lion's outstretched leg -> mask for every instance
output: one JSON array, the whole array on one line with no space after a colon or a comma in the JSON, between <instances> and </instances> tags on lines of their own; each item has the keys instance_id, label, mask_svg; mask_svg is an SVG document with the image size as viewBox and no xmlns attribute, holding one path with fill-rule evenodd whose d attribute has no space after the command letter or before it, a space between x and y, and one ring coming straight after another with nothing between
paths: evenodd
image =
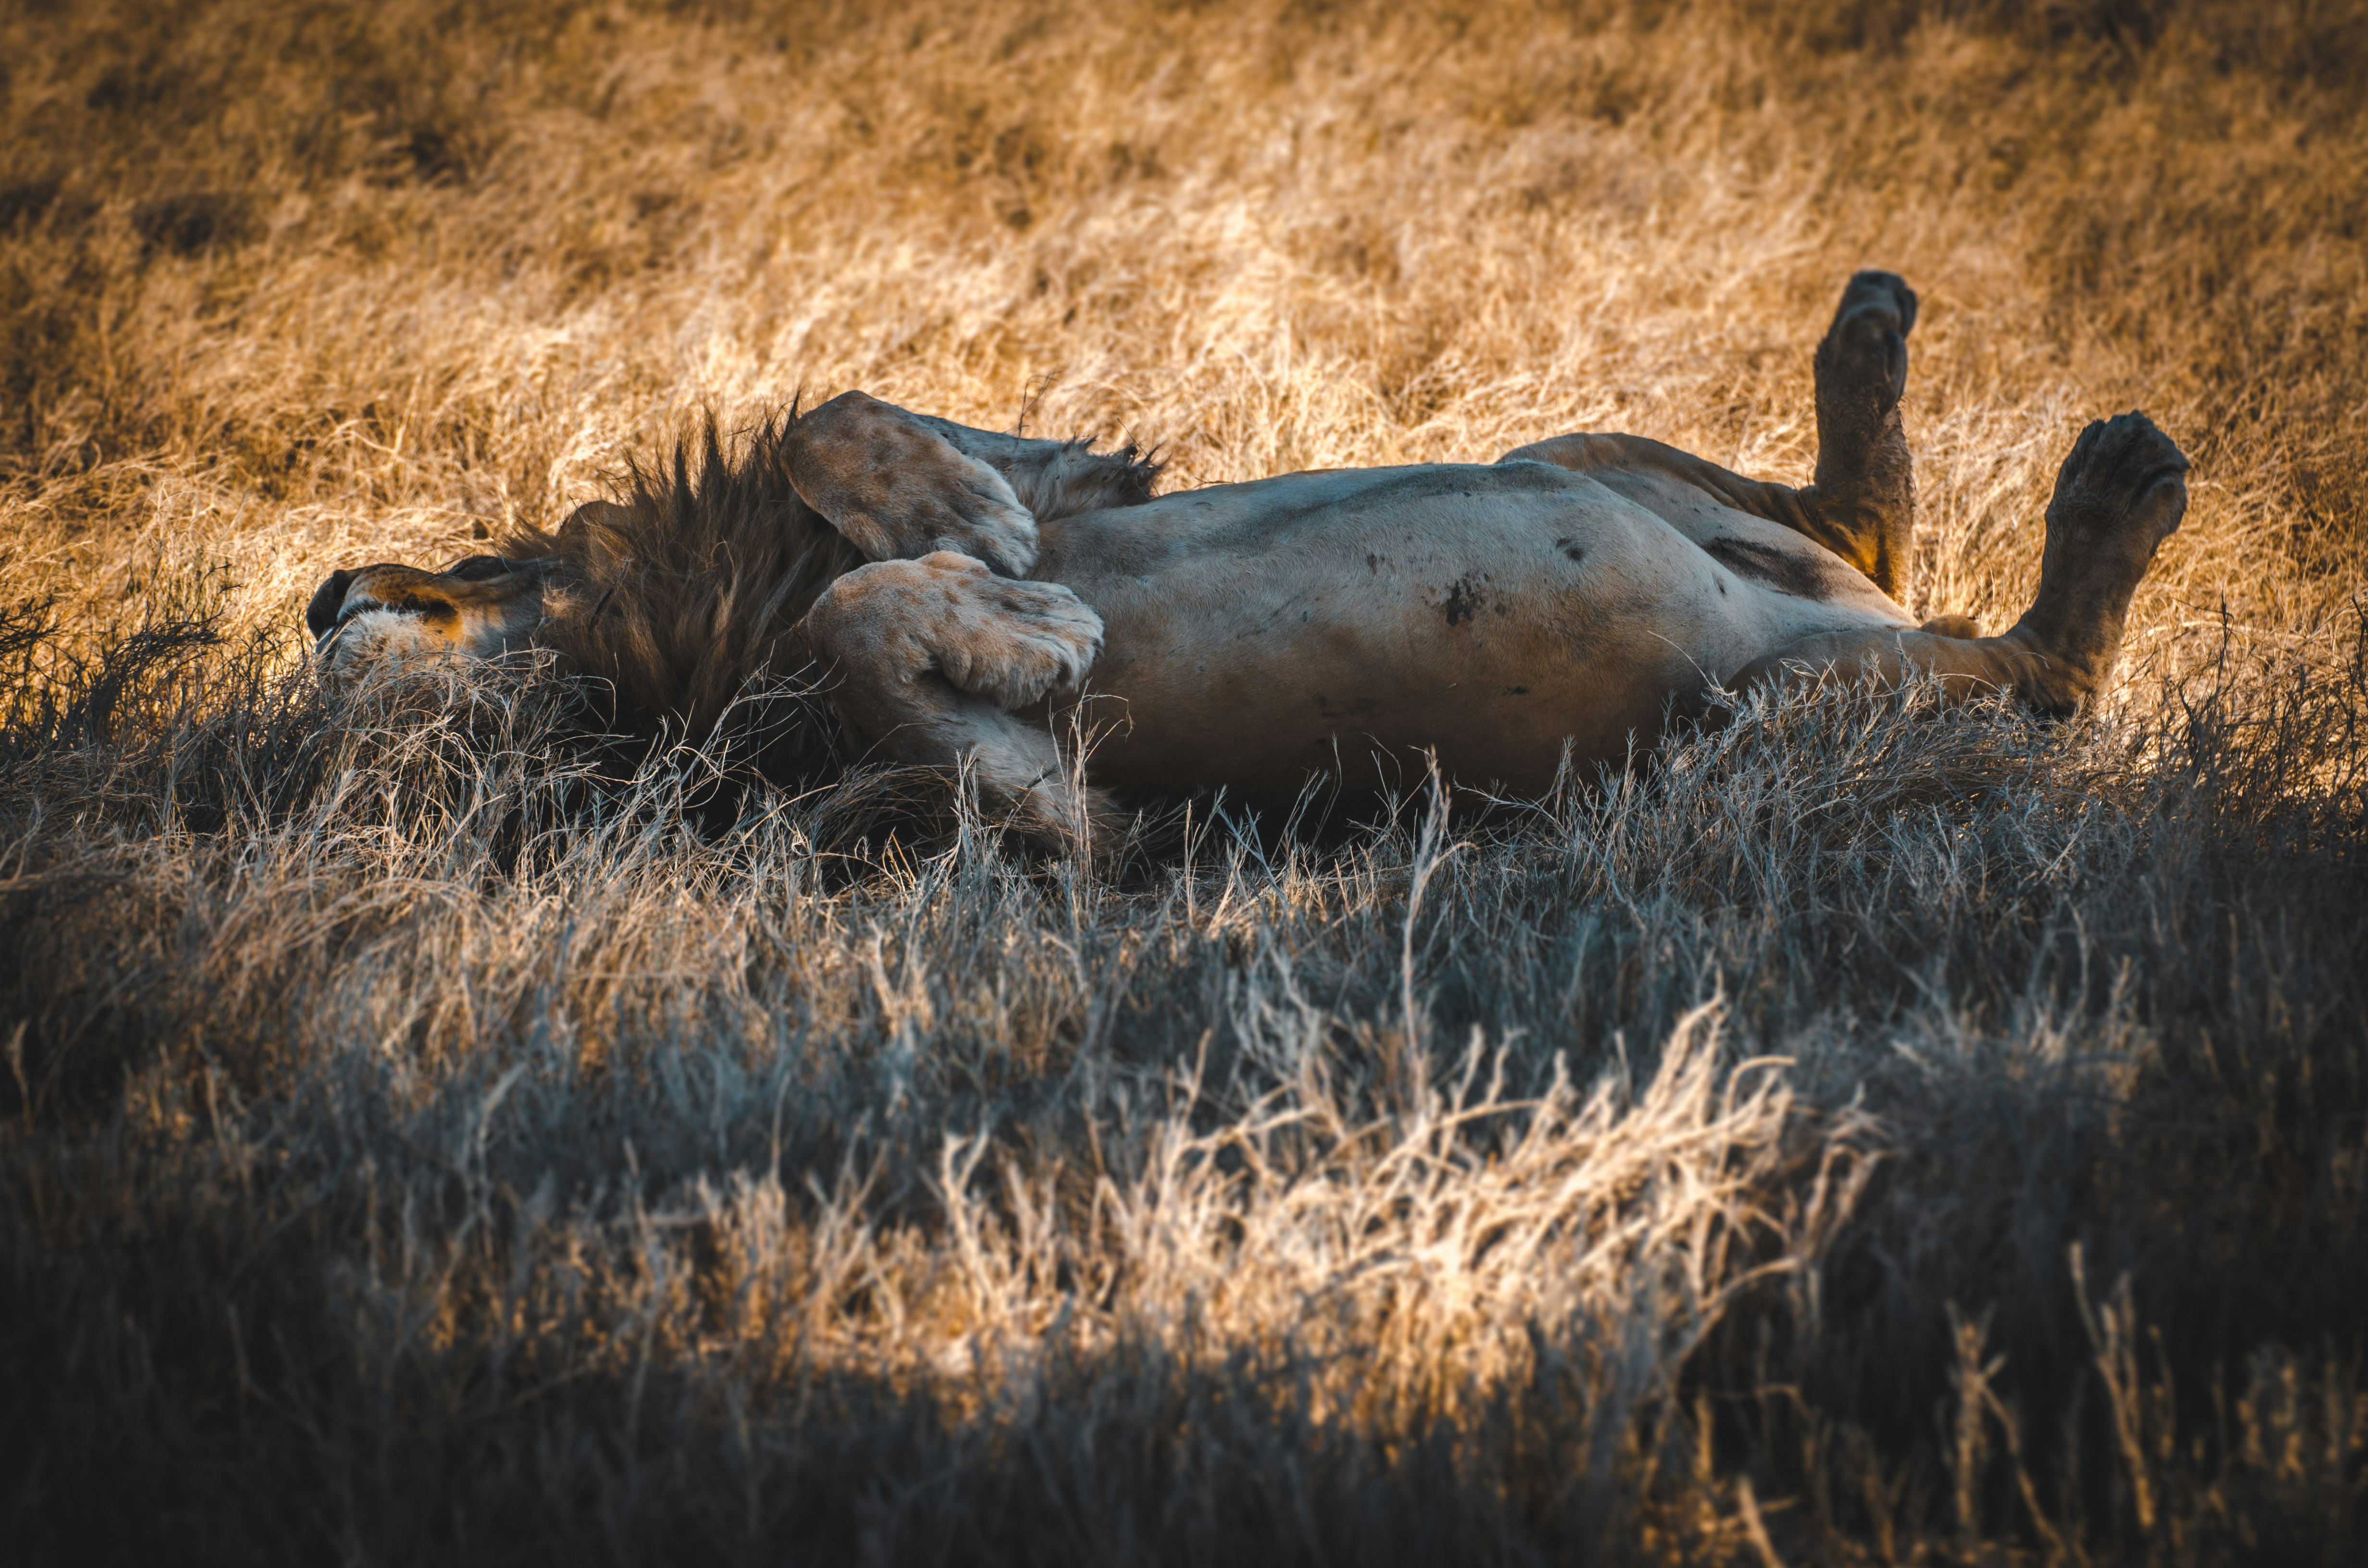
<instances>
[{"instance_id":1,"label":"lion's outstretched leg","mask_svg":"<svg viewBox=\"0 0 2368 1568\"><path fill-rule=\"evenodd\" d=\"M2068 715L2100 691L2118 656L2129 603L2162 540L2179 527L2188 503L2184 477L2191 465L2173 441L2140 412L2090 424L2063 464L2047 513L2040 588L2031 608L2008 633L1989 638L1946 635L1938 620L1918 631L1827 634L1784 648L1748 665L1729 682L1738 690L1757 684L1876 677L1888 685L1914 671L1938 676L1955 698L2009 688L2043 714Z\"/></svg>"},{"instance_id":2,"label":"lion's outstretched leg","mask_svg":"<svg viewBox=\"0 0 2368 1568\"><path fill-rule=\"evenodd\" d=\"M868 564L837 579L816 602L800 627L813 653L837 675L835 700L848 726L893 760L928 767L971 765L985 802L1031 836L1083 846L1112 810L1096 792L1073 790L1066 761L1045 725L1021 722L1013 712L1079 686L1100 650L1103 628L1099 616L1064 585L999 579L971 556L939 551L916 559Z\"/></svg>"},{"instance_id":3,"label":"lion's outstretched leg","mask_svg":"<svg viewBox=\"0 0 2368 1568\"><path fill-rule=\"evenodd\" d=\"M1086 440L1054 440L981 430L934 415L914 415L965 456L984 463L1003 476L1020 502L1041 524L1085 513L1141 505L1148 501L1161 472L1161 464L1129 444L1109 452L1096 452Z\"/></svg>"}]
</instances>

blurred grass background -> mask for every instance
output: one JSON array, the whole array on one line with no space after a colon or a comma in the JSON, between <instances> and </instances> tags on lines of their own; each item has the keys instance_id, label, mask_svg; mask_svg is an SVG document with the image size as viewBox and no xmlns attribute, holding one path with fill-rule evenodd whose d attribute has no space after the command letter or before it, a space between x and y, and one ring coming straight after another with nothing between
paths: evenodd
<instances>
[{"instance_id":1,"label":"blurred grass background","mask_svg":"<svg viewBox=\"0 0 2368 1568\"><path fill-rule=\"evenodd\" d=\"M2317 3L1331 5L19 5L0 15L0 595L9 690L0 784L0 1250L10 1535L43 1562L125 1548L252 1560L928 1560L2351 1561L2368 1450L2361 1327L2368 1174L2360 568L2368 466L2368 13ZM2042 731L1995 710L1936 719L1920 695L1804 699L1458 836L1420 814L1319 851L1206 827L1188 856L1115 882L1016 860L966 818L883 838L866 789L685 816L708 762L676 751L619 791L556 744L564 684L494 680L328 724L299 670L302 598L333 566L451 557L505 525L550 523L710 409L730 425L847 386L982 426L1156 443L1183 486L1320 465L1478 460L1566 429L1625 428L1795 483L1815 451L1807 357L1844 277L1865 264L1901 270L1923 294L1907 415L1923 507L1913 608L2009 621L2029 600L2054 467L2089 418L2142 405L2196 459L2192 507L2134 607L2121 687L2094 722Z\"/></svg>"}]
</instances>

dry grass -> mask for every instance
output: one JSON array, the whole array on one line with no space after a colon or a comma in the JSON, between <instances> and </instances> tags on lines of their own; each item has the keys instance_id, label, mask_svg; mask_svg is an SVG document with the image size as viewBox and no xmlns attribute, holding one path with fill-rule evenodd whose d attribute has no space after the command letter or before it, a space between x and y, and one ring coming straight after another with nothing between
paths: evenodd
<instances>
[{"instance_id":1,"label":"dry grass","mask_svg":"<svg viewBox=\"0 0 2368 1568\"><path fill-rule=\"evenodd\" d=\"M245 1561L2352 1561L2368 1474L2368 858L2362 858L2368 234L2361 227L2368 18L2345 6L2123 1L1511 6L18 6L0 23L0 592L9 696L0 735L0 1375L8 1539L38 1562L132 1550ZM568 744L575 694L534 669L397 692L325 723L290 634L331 565L449 556L504 521L546 522L711 407L733 423L847 385L969 421L1156 442L1185 485L1317 464L1475 458L1568 428L1627 428L1794 481L1813 453L1807 353L1843 276L1893 266L1924 291L1909 415L1926 522L1916 608L2009 619L2031 594L2053 466L2087 418L2142 404L2197 459L2194 506L2135 606L2124 680L2101 718L2050 731L1993 709L1936 715L1926 693L1802 698L1538 802L1291 843L1219 818L1118 879L1018 859L961 812L885 814L893 777L793 801L719 793L713 749L659 755L628 779Z\"/></svg>"}]
</instances>

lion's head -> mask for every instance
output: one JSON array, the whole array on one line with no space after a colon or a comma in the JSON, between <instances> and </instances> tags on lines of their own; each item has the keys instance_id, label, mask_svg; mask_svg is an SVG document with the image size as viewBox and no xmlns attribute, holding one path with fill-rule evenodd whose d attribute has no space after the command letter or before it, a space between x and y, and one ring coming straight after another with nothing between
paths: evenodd
<instances>
[{"instance_id":1,"label":"lion's head","mask_svg":"<svg viewBox=\"0 0 2368 1568\"><path fill-rule=\"evenodd\" d=\"M529 647L554 651L567 668L613 691L617 722L635 729L664 725L701 737L710 732L752 679L795 676L808 661L792 628L835 578L861 563L859 553L798 496L778 456L791 416L767 422L729 449L712 422L695 440L678 443L668 464L629 472L623 500L583 505L553 530L519 529L492 541L493 552L470 556L439 572L388 562L335 572L313 597L306 618L324 682L346 686L375 667L438 659L483 659Z\"/></svg>"},{"instance_id":2,"label":"lion's head","mask_svg":"<svg viewBox=\"0 0 2368 1568\"><path fill-rule=\"evenodd\" d=\"M321 676L332 685L343 685L367 668L390 663L407 664L446 657L491 658L526 644L542 619L542 586L550 573L548 561L476 554L436 573L393 562L335 572L314 593L305 615Z\"/></svg>"}]
</instances>

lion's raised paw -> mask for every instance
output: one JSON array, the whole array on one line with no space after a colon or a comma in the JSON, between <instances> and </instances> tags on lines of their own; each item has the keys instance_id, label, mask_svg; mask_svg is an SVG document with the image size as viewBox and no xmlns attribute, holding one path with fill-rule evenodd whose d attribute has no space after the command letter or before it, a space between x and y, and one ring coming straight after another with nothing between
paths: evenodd
<instances>
[{"instance_id":1,"label":"lion's raised paw","mask_svg":"<svg viewBox=\"0 0 2368 1568\"><path fill-rule=\"evenodd\" d=\"M942 551L973 557L1007 577L1025 577L1039 552L1037 522L996 469L959 451L918 416L858 392L849 392L802 415L782 438L783 462L800 496L874 562L916 559Z\"/></svg>"}]
</instances>

